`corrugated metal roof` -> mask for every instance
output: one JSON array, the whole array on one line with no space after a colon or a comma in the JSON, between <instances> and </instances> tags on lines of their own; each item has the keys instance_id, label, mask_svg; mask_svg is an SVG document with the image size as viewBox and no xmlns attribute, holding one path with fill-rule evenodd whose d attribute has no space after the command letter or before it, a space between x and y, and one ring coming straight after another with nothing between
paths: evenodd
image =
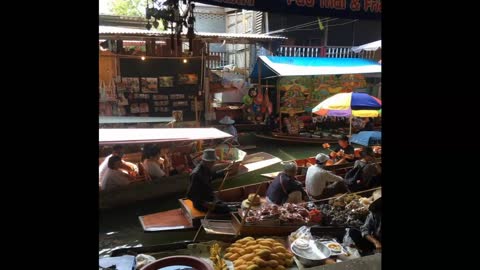
<instances>
[{"instance_id":1,"label":"corrugated metal roof","mask_svg":"<svg viewBox=\"0 0 480 270\"><path fill-rule=\"evenodd\" d=\"M114 35L118 35L146 37L170 37L170 31L160 31L153 29L149 30L145 29L129 28L124 27L104 26L99 26L99 35L103 36ZM197 32L196 35L198 37L214 38L235 39L239 39L244 38L248 39L281 40L288 38L280 36L275 36L263 34L251 34L229 33L215 33L201 32ZM187 33L183 33L184 36Z\"/></svg>"}]
</instances>

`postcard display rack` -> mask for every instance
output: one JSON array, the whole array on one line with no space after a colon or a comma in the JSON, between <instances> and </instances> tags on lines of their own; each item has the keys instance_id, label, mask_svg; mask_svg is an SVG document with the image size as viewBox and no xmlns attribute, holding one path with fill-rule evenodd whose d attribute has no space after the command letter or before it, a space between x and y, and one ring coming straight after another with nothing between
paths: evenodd
<instances>
[{"instance_id":1,"label":"postcard display rack","mask_svg":"<svg viewBox=\"0 0 480 270\"><path fill-rule=\"evenodd\" d=\"M138 116L153 116L163 117L174 116L177 120L184 121L191 121L195 120L195 98L201 89L200 82L201 63L199 59L189 59L188 63L183 63L183 59L148 59L144 61L137 59L125 58L127 59L120 59L120 72L121 76L116 79L116 89L118 100L119 115Z\"/></svg>"}]
</instances>

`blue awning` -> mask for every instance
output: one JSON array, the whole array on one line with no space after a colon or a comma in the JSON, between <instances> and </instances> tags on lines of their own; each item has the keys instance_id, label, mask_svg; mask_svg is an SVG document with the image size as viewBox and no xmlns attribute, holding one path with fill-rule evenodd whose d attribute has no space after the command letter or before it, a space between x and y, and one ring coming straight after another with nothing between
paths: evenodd
<instances>
[{"instance_id":1,"label":"blue awning","mask_svg":"<svg viewBox=\"0 0 480 270\"><path fill-rule=\"evenodd\" d=\"M362 74L381 74L381 65L374 61L365 59L355 58L337 58L303 57L266 56L259 56L250 77L254 81L258 80L258 66L261 65L261 78L263 79L284 76L297 76L320 75Z\"/></svg>"},{"instance_id":2,"label":"blue awning","mask_svg":"<svg viewBox=\"0 0 480 270\"><path fill-rule=\"evenodd\" d=\"M353 134L350 140L351 143L353 143L365 146L370 146L374 145L381 144L381 139L382 135L381 132L377 131L362 131L357 134Z\"/></svg>"}]
</instances>

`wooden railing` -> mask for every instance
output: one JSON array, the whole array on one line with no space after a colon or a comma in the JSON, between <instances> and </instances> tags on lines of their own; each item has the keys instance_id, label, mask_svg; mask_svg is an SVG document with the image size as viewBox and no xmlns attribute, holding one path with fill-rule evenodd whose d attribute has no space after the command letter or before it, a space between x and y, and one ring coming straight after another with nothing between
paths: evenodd
<instances>
[{"instance_id":1,"label":"wooden railing","mask_svg":"<svg viewBox=\"0 0 480 270\"><path fill-rule=\"evenodd\" d=\"M286 56L305 57L322 57L322 51L323 47L303 46L280 46L278 54L281 56Z\"/></svg>"},{"instance_id":2,"label":"wooden railing","mask_svg":"<svg viewBox=\"0 0 480 270\"><path fill-rule=\"evenodd\" d=\"M208 60L207 64L208 68L214 69L220 67L224 66L228 64L228 57L227 52L210 52L210 56L217 56L217 59L213 60Z\"/></svg>"},{"instance_id":3,"label":"wooden railing","mask_svg":"<svg viewBox=\"0 0 480 270\"><path fill-rule=\"evenodd\" d=\"M375 51L361 51L360 53L356 53L352 51L351 47L345 46L297 46L295 45L291 46L285 45L281 45L277 52L277 55L282 56L308 57L316 57L339 58L356 58L375 59Z\"/></svg>"}]
</instances>

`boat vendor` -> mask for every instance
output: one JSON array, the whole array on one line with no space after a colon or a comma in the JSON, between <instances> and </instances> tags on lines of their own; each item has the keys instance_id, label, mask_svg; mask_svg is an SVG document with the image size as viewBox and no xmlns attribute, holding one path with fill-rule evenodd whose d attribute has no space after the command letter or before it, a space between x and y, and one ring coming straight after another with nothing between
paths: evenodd
<instances>
[{"instance_id":1,"label":"boat vendor","mask_svg":"<svg viewBox=\"0 0 480 270\"><path fill-rule=\"evenodd\" d=\"M375 252L381 252L382 247L381 242L381 225L382 215L381 190L378 190L373 193L373 201L369 207L369 213L364 223L360 228L360 230L351 228L348 231L348 235L355 244L361 255L364 256L369 255Z\"/></svg>"},{"instance_id":2,"label":"boat vendor","mask_svg":"<svg viewBox=\"0 0 480 270\"><path fill-rule=\"evenodd\" d=\"M308 194L315 199L319 199L328 198L340 193L344 193L348 192L347 186L343 178L334 174L330 171L324 169L325 164L329 159L328 155L321 153L316 155L316 166L310 166L307 171L305 185L306 183L306 189Z\"/></svg>"},{"instance_id":3,"label":"boat vendor","mask_svg":"<svg viewBox=\"0 0 480 270\"><path fill-rule=\"evenodd\" d=\"M343 163L352 162L355 160L354 155L354 147L349 144L349 140L347 136L343 135L338 141L338 146L336 146L330 154L330 157L335 160L335 161L334 165L343 164Z\"/></svg>"},{"instance_id":4,"label":"boat vendor","mask_svg":"<svg viewBox=\"0 0 480 270\"><path fill-rule=\"evenodd\" d=\"M160 148L156 145L145 145L143 151L143 157L142 155L145 178L148 180L152 180L159 179L167 175L163 169L164 165L164 160L161 156L161 152Z\"/></svg>"},{"instance_id":5,"label":"boat vendor","mask_svg":"<svg viewBox=\"0 0 480 270\"><path fill-rule=\"evenodd\" d=\"M372 188L380 185L380 180L381 168L375 159L374 152L371 147L367 147L360 152L361 159L355 161L353 169L359 166L363 168L362 171L361 181L356 184L361 185L359 190Z\"/></svg>"},{"instance_id":6,"label":"boat vendor","mask_svg":"<svg viewBox=\"0 0 480 270\"><path fill-rule=\"evenodd\" d=\"M289 161L285 162L281 162L285 170L277 175L269 186L266 193L267 201L274 204L281 205L285 203L299 203L308 200L308 196L303 188L301 183L295 179L295 176L297 171L297 167L296 163Z\"/></svg>"},{"instance_id":7,"label":"boat vendor","mask_svg":"<svg viewBox=\"0 0 480 270\"><path fill-rule=\"evenodd\" d=\"M229 116L225 116L218 122L221 124L225 125L224 130L227 133L231 134L233 137L233 138L227 140L231 143L235 145L239 145L238 140L238 133L235 127L234 126L235 121L231 118Z\"/></svg>"},{"instance_id":8,"label":"boat vendor","mask_svg":"<svg viewBox=\"0 0 480 270\"><path fill-rule=\"evenodd\" d=\"M131 183L135 178L127 173L123 172L121 169L123 165L123 162L120 156L115 155L108 158L108 167L101 181L100 182L100 186L101 190L107 191L118 188L118 187L125 186Z\"/></svg>"},{"instance_id":9,"label":"boat vendor","mask_svg":"<svg viewBox=\"0 0 480 270\"><path fill-rule=\"evenodd\" d=\"M110 157L115 156L119 156L121 159L124 155L123 150L123 146L118 144L113 146L113 150L111 154L105 158L103 162L99 165L99 182L101 182L108 168L108 161ZM122 160L122 164L121 164L120 168L128 172L132 172L133 171L137 173L138 173L138 168L135 164Z\"/></svg>"},{"instance_id":10,"label":"boat vendor","mask_svg":"<svg viewBox=\"0 0 480 270\"><path fill-rule=\"evenodd\" d=\"M373 118L365 118L363 121L363 128L359 131L373 131L374 129L374 127Z\"/></svg>"},{"instance_id":11,"label":"boat vendor","mask_svg":"<svg viewBox=\"0 0 480 270\"><path fill-rule=\"evenodd\" d=\"M215 196L214 189L212 186L212 181L217 178L222 177L230 168L230 166L220 171L213 171L215 163L218 159L215 152L215 149L205 149L200 163L195 167L190 176L190 183L188 188L186 197L192 201L194 207L198 210L205 212L209 210L218 214L226 214L230 212L229 207Z\"/></svg>"}]
</instances>

